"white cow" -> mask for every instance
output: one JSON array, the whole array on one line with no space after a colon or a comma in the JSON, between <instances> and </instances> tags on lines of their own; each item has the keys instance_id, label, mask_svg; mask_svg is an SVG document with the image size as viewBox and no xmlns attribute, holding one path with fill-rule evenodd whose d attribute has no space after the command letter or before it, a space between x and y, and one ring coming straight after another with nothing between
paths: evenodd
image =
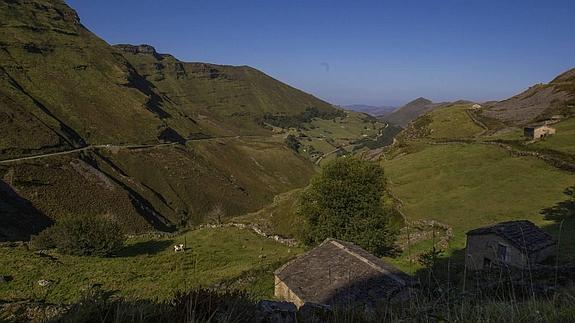
<instances>
[{"instance_id":1,"label":"white cow","mask_svg":"<svg viewBox=\"0 0 575 323\"><path fill-rule=\"evenodd\" d=\"M184 244L179 244L174 246L174 250L176 253L179 252L186 250L184 248Z\"/></svg>"}]
</instances>

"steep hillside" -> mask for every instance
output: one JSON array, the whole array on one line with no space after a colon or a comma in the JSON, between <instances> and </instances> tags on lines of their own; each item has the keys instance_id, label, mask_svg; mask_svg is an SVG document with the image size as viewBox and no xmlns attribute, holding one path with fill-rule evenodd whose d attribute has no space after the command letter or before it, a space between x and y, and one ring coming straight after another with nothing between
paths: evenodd
<instances>
[{"instance_id":1,"label":"steep hillside","mask_svg":"<svg viewBox=\"0 0 575 323\"><path fill-rule=\"evenodd\" d=\"M304 128L314 122L344 118L346 114L327 103L282 83L252 68L181 62L169 55L159 54L150 46L121 45L112 47L82 26L76 12L60 0L13 0L0 3L0 240L25 239L66 214L108 215L117 218L126 232L141 232L155 229L168 230L205 221L216 212L225 218L258 210L272 201L276 194L304 186L314 171L314 164L285 145L283 135L273 134L276 127Z\"/></svg>"},{"instance_id":2,"label":"steep hillside","mask_svg":"<svg viewBox=\"0 0 575 323\"><path fill-rule=\"evenodd\" d=\"M410 102L394 111L390 114L383 117L383 120L402 127L405 127L409 122L441 105L433 102L427 99L421 97Z\"/></svg>"},{"instance_id":3,"label":"steep hillside","mask_svg":"<svg viewBox=\"0 0 575 323\"><path fill-rule=\"evenodd\" d=\"M547 119L553 115L571 115L575 114L575 69L571 69L557 77L548 84L541 84L535 85L523 92L506 100L485 106L484 114L486 117L497 119L509 125L523 125L528 123Z\"/></svg>"},{"instance_id":4,"label":"steep hillside","mask_svg":"<svg viewBox=\"0 0 575 323\"><path fill-rule=\"evenodd\" d=\"M273 122L274 118L297 118L310 109L317 109L320 114L336 113L336 109L329 104L280 82L248 66L235 67L200 63L184 63L169 55L157 53L153 47L146 45L135 46L129 45L116 45L115 47L130 63L143 78L153 86L158 95L157 100L173 107L174 113L166 121L170 126L189 137L195 134L186 132L186 124L191 122L197 125L203 133L219 135L269 135L269 131L261 125L265 123Z\"/></svg>"}]
</instances>

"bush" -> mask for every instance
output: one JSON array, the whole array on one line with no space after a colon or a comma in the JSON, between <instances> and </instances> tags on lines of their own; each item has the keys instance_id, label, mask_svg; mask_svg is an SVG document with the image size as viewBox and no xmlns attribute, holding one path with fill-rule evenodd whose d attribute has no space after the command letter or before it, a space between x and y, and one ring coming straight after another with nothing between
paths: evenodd
<instances>
[{"instance_id":1,"label":"bush","mask_svg":"<svg viewBox=\"0 0 575 323\"><path fill-rule=\"evenodd\" d=\"M124 239L120 228L116 221L102 216L84 216L69 216L65 217L52 226L32 238L30 246L34 249L47 249L58 248L59 252L66 254L82 256L110 256L122 248Z\"/></svg>"},{"instance_id":2,"label":"bush","mask_svg":"<svg viewBox=\"0 0 575 323\"><path fill-rule=\"evenodd\" d=\"M292 134L291 134L287 136L285 140L286 145L292 150L298 153L301 146L301 144L297 138Z\"/></svg>"},{"instance_id":3,"label":"bush","mask_svg":"<svg viewBox=\"0 0 575 323\"><path fill-rule=\"evenodd\" d=\"M305 221L300 237L305 244L313 245L321 242L327 238L335 238L352 242L377 255L389 255L396 251L395 242L398 230L392 225L391 220L397 217L397 211L389 207L384 207L383 197L385 196L386 183L382 167L376 162L366 161L353 158L339 158L324 167L322 173L313 178L310 185L301 196L299 201L298 212Z\"/></svg>"}]
</instances>

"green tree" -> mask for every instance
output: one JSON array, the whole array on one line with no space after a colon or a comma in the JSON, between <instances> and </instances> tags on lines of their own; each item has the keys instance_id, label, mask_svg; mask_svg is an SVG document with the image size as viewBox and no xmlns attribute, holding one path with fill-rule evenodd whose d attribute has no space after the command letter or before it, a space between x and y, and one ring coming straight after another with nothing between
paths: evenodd
<instances>
[{"instance_id":1,"label":"green tree","mask_svg":"<svg viewBox=\"0 0 575 323\"><path fill-rule=\"evenodd\" d=\"M122 248L124 240L123 234L117 222L107 217L101 216L83 216L67 216L56 222L54 225L43 231L39 235L32 238L31 245L32 249L45 249L58 248L58 251L64 254L83 256L109 256L115 253Z\"/></svg>"},{"instance_id":2,"label":"green tree","mask_svg":"<svg viewBox=\"0 0 575 323\"><path fill-rule=\"evenodd\" d=\"M291 134L286 137L285 142L288 147L298 153L301 146L301 144L297 138L297 137L292 134Z\"/></svg>"},{"instance_id":3,"label":"green tree","mask_svg":"<svg viewBox=\"0 0 575 323\"><path fill-rule=\"evenodd\" d=\"M298 209L298 213L304 220L300 237L304 243L311 245L319 243L328 238L334 238L352 242L379 256L388 255L395 251L395 243L398 231L396 226L392 225L392 219L398 215L394 208L384 206L384 199L386 188L386 183L382 167L376 162L366 161L353 158L339 158L324 167L321 173L313 178L310 185L300 197Z\"/></svg>"}]
</instances>

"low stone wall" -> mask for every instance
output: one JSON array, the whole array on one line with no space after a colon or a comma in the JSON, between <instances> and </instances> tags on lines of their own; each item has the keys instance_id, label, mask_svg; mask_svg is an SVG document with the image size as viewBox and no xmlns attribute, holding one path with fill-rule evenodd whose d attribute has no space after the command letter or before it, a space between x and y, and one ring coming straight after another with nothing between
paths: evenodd
<instances>
[{"instance_id":1,"label":"low stone wall","mask_svg":"<svg viewBox=\"0 0 575 323\"><path fill-rule=\"evenodd\" d=\"M253 231L254 233L267 239L273 240L279 243L289 246L293 247L299 244L298 240L285 238L278 235L272 235L268 234L262 230L257 226L252 224L234 223L226 223L224 224L203 224L197 227L198 229L207 228L218 228L231 227Z\"/></svg>"}]
</instances>

